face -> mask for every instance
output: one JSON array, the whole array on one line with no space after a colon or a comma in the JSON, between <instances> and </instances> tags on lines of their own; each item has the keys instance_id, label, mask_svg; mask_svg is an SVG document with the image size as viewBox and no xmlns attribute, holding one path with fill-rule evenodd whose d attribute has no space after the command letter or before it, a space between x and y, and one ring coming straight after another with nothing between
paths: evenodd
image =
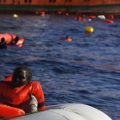
<instances>
[{"instance_id":1,"label":"face","mask_svg":"<svg viewBox=\"0 0 120 120\"><path fill-rule=\"evenodd\" d=\"M13 75L12 85L14 88L19 87L28 83L31 79L31 72L28 71L24 69L20 69L22 70L16 70Z\"/></svg>"}]
</instances>

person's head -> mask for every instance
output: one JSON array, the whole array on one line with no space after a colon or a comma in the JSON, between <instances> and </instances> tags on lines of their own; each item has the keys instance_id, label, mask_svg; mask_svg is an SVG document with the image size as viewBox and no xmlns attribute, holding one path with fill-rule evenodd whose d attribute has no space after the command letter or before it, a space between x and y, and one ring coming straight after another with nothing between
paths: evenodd
<instances>
[{"instance_id":1,"label":"person's head","mask_svg":"<svg viewBox=\"0 0 120 120\"><path fill-rule=\"evenodd\" d=\"M1 43L5 42L5 38L3 36L1 39Z\"/></svg>"},{"instance_id":2,"label":"person's head","mask_svg":"<svg viewBox=\"0 0 120 120\"><path fill-rule=\"evenodd\" d=\"M28 67L22 66L21 67L17 67L14 71L13 74L12 85L14 88L19 87L26 84L30 82L32 78L32 72Z\"/></svg>"}]
</instances>

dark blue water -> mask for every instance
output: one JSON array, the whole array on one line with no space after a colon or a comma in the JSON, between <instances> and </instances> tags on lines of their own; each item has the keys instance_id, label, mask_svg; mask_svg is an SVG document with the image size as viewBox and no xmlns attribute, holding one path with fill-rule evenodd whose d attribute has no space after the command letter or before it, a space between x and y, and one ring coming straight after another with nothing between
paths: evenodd
<instances>
[{"instance_id":1,"label":"dark blue water","mask_svg":"<svg viewBox=\"0 0 120 120\"><path fill-rule=\"evenodd\" d=\"M88 104L101 110L110 116L114 120L120 120L120 19L115 19L115 24L106 24L98 20L94 20L90 22L83 22L75 21L73 17L62 16L54 15L47 15L43 17L39 16L20 16L16 19L11 16L13 15L2 15L0 21L0 32L7 32L14 33L25 38L25 43L24 47L20 48L13 46L9 46L7 50L0 50L0 74L1 80L4 75L12 73L14 68L20 65L26 65L32 69L33 73L33 79L36 79L40 81L43 87L45 93L46 101L46 105L56 104L63 103L81 103ZM94 33L90 34L85 33L84 29L86 25L90 25L94 27L95 31ZM69 42L64 41L64 36L69 35L73 37L73 42L67 43Z\"/></svg>"}]
</instances>

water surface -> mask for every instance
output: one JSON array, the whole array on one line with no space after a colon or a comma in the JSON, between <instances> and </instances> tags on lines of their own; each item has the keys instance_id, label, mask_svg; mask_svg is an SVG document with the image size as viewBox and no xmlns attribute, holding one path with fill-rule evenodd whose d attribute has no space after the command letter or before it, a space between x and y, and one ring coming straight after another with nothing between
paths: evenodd
<instances>
[{"instance_id":1,"label":"water surface","mask_svg":"<svg viewBox=\"0 0 120 120\"><path fill-rule=\"evenodd\" d=\"M97 108L101 110L110 116L114 120L119 120L120 116L120 53L120 19L115 19L115 24L106 24L99 20L94 20L90 22L83 22L75 21L73 17L66 16L52 15L47 15L43 17L39 16L20 16L16 19L11 16L13 15L2 15L0 21L0 32L8 32L17 34L17 35L25 38L25 43L24 47L20 48L13 46L8 46L8 50L0 49L0 78L2 79L4 75L11 74L14 68L20 65L26 65L32 69L33 73L33 80L39 80L43 87L45 94L46 101L46 105L66 103L82 103L90 105ZM91 34L86 34L84 30L85 26L89 25L94 26L95 32ZM64 41L64 36L69 35L73 37L73 42L68 42Z\"/></svg>"}]
</instances>

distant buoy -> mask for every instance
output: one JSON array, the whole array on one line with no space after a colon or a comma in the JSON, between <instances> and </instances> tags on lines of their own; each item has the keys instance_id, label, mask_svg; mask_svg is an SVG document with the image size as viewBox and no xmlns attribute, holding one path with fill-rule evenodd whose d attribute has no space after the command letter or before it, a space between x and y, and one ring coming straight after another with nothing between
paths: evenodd
<instances>
[{"instance_id":1,"label":"distant buoy","mask_svg":"<svg viewBox=\"0 0 120 120\"><path fill-rule=\"evenodd\" d=\"M103 15L98 15L97 17L102 20L105 20L107 18Z\"/></svg>"},{"instance_id":2,"label":"distant buoy","mask_svg":"<svg viewBox=\"0 0 120 120\"><path fill-rule=\"evenodd\" d=\"M90 26L86 26L85 29L85 30L87 33L91 33L94 32L94 28Z\"/></svg>"},{"instance_id":3,"label":"distant buoy","mask_svg":"<svg viewBox=\"0 0 120 120\"><path fill-rule=\"evenodd\" d=\"M13 14L13 16L14 18L18 18L18 15L17 14Z\"/></svg>"},{"instance_id":4,"label":"distant buoy","mask_svg":"<svg viewBox=\"0 0 120 120\"><path fill-rule=\"evenodd\" d=\"M93 20L89 18L88 21L91 22Z\"/></svg>"}]
</instances>

